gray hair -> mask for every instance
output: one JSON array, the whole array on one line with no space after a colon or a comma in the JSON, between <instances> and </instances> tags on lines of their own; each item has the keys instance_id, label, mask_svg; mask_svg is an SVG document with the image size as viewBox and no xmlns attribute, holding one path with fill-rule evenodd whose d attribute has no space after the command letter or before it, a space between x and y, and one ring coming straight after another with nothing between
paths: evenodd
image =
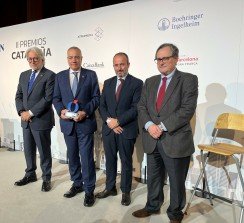
<instances>
[{"instance_id":1,"label":"gray hair","mask_svg":"<svg viewBox=\"0 0 244 223\"><path fill-rule=\"evenodd\" d=\"M75 50L79 51L82 56L82 54L81 49L79 47L74 46L70 47L67 51L67 52L72 49Z\"/></svg>"},{"instance_id":2,"label":"gray hair","mask_svg":"<svg viewBox=\"0 0 244 223\"><path fill-rule=\"evenodd\" d=\"M40 48L36 47L31 47L27 49L25 55L27 58L30 51L31 52L35 52L37 54L38 58L40 58L43 62L44 64L45 62L45 57L43 52Z\"/></svg>"},{"instance_id":3,"label":"gray hair","mask_svg":"<svg viewBox=\"0 0 244 223\"><path fill-rule=\"evenodd\" d=\"M163 48L168 47L171 49L172 55L170 56L177 58L179 55L179 49L174 44L168 43L163 43L165 44L161 44L156 51L155 56L156 59L157 55L157 54L159 50Z\"/></svg>"}]
</instances>

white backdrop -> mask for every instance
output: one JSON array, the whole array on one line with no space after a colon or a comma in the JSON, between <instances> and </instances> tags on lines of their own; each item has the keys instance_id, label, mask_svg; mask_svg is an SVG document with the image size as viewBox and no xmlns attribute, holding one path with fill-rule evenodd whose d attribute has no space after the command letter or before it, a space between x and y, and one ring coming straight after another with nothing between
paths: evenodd
<instances>
[{"instance_id":1,"label":"white backdrop","mask_svg":"<svg viewBox=\"0 0 244 223\"><path fill-rule=\"evenodd\" d=\"M46 67L56 72L68 68L66 57L66 50L73 45L81 47L83 55L83 67L96 70L101 85L105 79L114 75L112 64L112 58L115 53L122 51L128 53L131 62L130 73L143 80L158 73L155 62L153 62L155 51L160 44L167 42L171 42L177 45L180 51L180 57L178 65L178 69L196 74L199 79L199 97L196 115L195 144L209 142L214 121L221 112L244 112L244 106L243 98L244 90L244 0L149 0L138 0L121 4L52 18L3 28L0 29L0 67L1 71L0 94L0 133L2 138L16 139L16 149L22 149L22 133L20 125L20 120L16 113L14 101L19 75L23 70L30 69L23 53L28 47L35 46L42 47L46 55ZM210 178L211 188L217 195L240 199L241 192L239 180L236 181L236 172L232 165L226 168L232 182L228 182L225 172L221 168L209 167L213 169ZM66 159L66 149L59 126L58 117L56 117L56 125L52 132L52 153L55 158ZM196 152L188 175L187 186L190 187L194 183L199 172L198 152Z\"/></svg>"}]
</instances>

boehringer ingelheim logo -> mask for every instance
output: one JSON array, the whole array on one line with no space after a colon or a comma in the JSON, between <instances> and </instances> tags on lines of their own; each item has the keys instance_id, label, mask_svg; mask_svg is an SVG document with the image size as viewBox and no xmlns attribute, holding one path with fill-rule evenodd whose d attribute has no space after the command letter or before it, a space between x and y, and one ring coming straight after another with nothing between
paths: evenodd
<instances>
[{"instance_id":1,"label":"boehringer ingelheim logo","mask_svg":"<svg viewBox=\"0 0 244 223\"><path fill-rule=\"evenodd\" d=\"M162 31L164 31L168 29L170 25L170 21L166 18L162 18L158 23L158 29Z\"/></svg>"},{"instance_id":2,"label":"boehringer ingelheim logo","mask_svg":"<svg viewBox=\"0 0 244 223\"><path fill-rule=\"evenodd\" d=\"M98 41L103 37L103 30L99 27L95 29L95 35L94 39Z\"/></svg>"}]
</instances>

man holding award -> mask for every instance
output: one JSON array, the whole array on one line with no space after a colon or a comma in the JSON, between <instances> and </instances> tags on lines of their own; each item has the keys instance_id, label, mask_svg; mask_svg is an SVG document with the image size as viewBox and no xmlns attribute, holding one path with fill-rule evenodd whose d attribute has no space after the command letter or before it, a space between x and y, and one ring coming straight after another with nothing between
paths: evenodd
<instances>
[{"instance_id":1,"label":"man holding award","mask_svg":"<svg viewBox=\"0 0 244 223\"><path fill-rule=\"evenodd\" d=\"M55 86L54 90L53 103L58 115L60 116L60 121L61 131L63 132L66 145L69 162L69 171L73 184L68 192L64 193L64 197L69 198L73 197L78 193L85 192L84 206L91 207L95 201L94 193L96 178L94 158L94 137L93 135L97 128L95 116L95 111L98 107L100 94L97 76L95 72L81 67L82 59L81 50L77 47L70 47L67 52L67 58L69 69L59 72L56 76Z\"/></svg>"}]
</instances>

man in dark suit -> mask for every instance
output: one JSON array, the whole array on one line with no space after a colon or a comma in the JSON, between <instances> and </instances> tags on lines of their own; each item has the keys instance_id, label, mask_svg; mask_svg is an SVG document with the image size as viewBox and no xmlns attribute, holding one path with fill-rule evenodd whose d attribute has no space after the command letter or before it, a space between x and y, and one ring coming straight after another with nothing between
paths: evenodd
<instances>
[{"instance_id":1,"label":"man in dark suit","mask_svg":"<svg viewBox=\"0 0 244 223\"><path fill-rule=\"evenodd\" d=\"M25 171L26 172L24 178L14 183L17 186L22 186L28 184L28 183L37 181L36 172L36 148L37 146L40 156L40 164L42 171L42 176L43 182L42 187L42 191L49 191L51 188L51 169L52 165L51 148L51 130L54 125L54 115L52 107L52 101L55 78L55 73L49 70L44 67L45 59L42 50L36 47L31 47L26 52L26 57L31 69L21 73L15 99L17 111L21 118L21 125L23 129L24 147L24 151L27 167Z\"/></svg>"},{"instance_id":2,"label":"man in dark suit","mask_svg":"<svg viewBox=\"0 0 244 223\"><path fill-rule=\"evenodd\" d=\"M97 127L95 116L95 111L98 107L100 94L97 76L95 72L81 67L82 59L81 50L77 47L70 47L67 52L67 60L69 65L69 69L62 71L56 75L53 103L57 112L60 117L60 122L61 130L63 133L67 148L67 152L69 161L69 170L73 184L69 191L64 194L64 197L70 198L83 191L85 192L84 206L91 207L95 201L94 193L96 177L94 158L94 132L96 131ZM69 116L71 110L77 114L77 115L73 117Z\"/></svg>"},{"instance_id":3,"label":"man in dark suit","mask_svg":"<svg viewBox=\"0 0 244 223\"><path fill-rule=\"evenodd\" d=\"M102 134L104 145L106 161L106 189L95 196L98 198L104 198L117 195L116 183L117 167L117 154L118 150L122 164L121 179L121 185L122 197L121 204L128 206L131 202L130 194L132 181L132 156L137 135L138 135L137 110L137 104L139 101L143 84L144 83L140 80L127 73L130 65L127 54L123 53L117 53L113 59L113 64L116 76L105 81L100 101L100 105L99 109L103 122Z\"/></svg>"},{"instance_id":4,"label":"man in dark suit","mask_svg":"<svg viewBox=\"0 0 244 223\"><path fill-rule=\"evenodd\" d=\"M180 223L183 218L183 209L186 203L185 188L185 183L190 161L190 157L194 151L193 135L191 130L190 121L194 114L197 105L198 89L198 80L197 76L179 71L176 68L179 51L175 45L166 43L161 45L156 51L155 60L160 74L147 79L143 88L141 98L138 107L139 118L143 127L142 132L142 139L144 150L147 154L147 181L148 195L147 202L144 208L137 211L133 212L133 216L140 218L149 216L160 212L160 208L164 201L164 196L163 189L164 185L165 169L169 177L170 189L170 204L167 210L167 214L171 223Z\"/></svg>"}]
</instances>

